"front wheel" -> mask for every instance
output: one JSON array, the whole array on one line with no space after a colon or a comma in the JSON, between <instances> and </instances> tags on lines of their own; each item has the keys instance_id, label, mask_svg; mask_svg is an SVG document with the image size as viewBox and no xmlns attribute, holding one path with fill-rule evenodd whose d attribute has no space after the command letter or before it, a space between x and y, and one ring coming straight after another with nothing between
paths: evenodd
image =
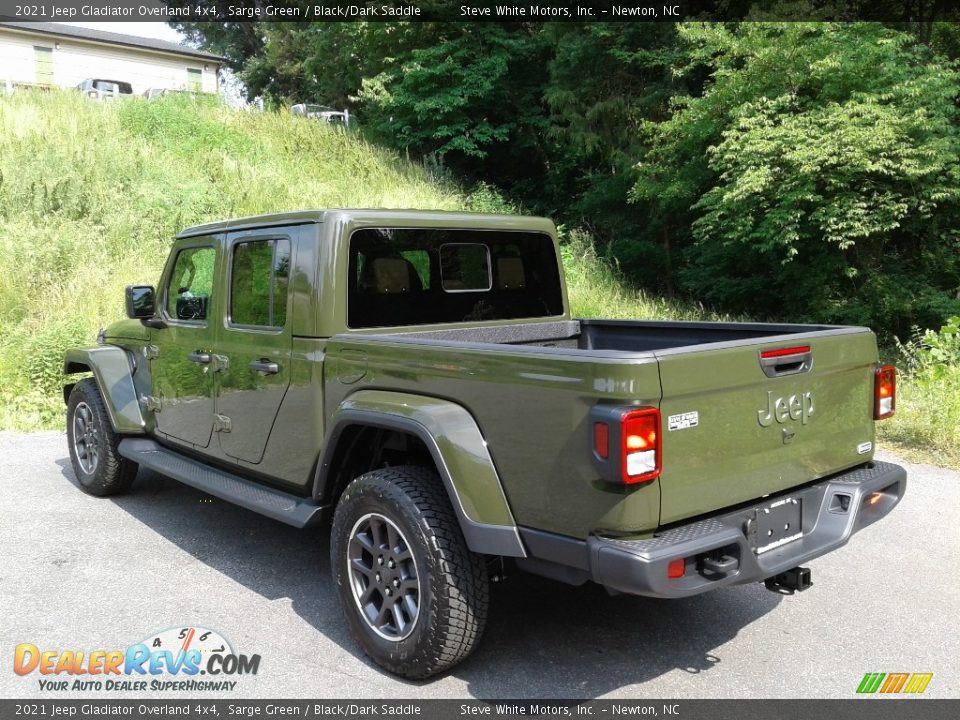
<instances>
[{"instance_id":1,"label":"front wheel","mask_svg":"<svg viewBox=\"0 0 960 720\"><path fill-rule=\"evenodd\" d=\"M438 476L425 468L404 466L378 469L355 479L342 494L334 518L331 543L331 567L344 612L355 637L372 660L389 671L408 678L422 679L443 671L462 661L478 644L486 620L488 601L488 582L483 559L469 551Z\"/></svg>"},{"instance_id":2,"label":"front wheel","mask_svg":"<svg viewBox=\"0 0 960 720\"><path fill-rule=\"evenodd\" d=\"M113 430L106 407L95 381L88 378L77 383L70 393L67 412L67 433L70 458L76 476L82 489L89 494L102 497L127 492L137 473L137 464L121 456L117 450L121 437Z\"/></svg>"}]
</instances>

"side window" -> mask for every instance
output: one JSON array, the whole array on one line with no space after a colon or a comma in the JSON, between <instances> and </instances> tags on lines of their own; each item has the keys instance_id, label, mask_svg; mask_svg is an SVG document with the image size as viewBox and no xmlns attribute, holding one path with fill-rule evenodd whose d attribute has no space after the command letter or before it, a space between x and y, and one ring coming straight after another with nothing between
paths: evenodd
<instances>
[{"instance_id":1,"label":"side window","mask_svg":"<svg viewBox=\"0 0 960 720\"><path fill-rule=\"evenodd\" d=\"M285 325L286 316L290 259L290 244L286 239L239 242L234 246L231 277L230 321L234 325L273 328L280 328Z\"/></svg>"},{"instance_id":2,"label":"side window","mask_svg":"<svg viewBox=\"0 0 960 720\"><path fill-rule=\"evenodd\" d=\"M179 320L194 321L202 321L206 319L213 286L215 251L212 247L197 247L182 250L178 253L167 289L167 305L166 310L169 317Z\"/></svg>"}]
</instances>

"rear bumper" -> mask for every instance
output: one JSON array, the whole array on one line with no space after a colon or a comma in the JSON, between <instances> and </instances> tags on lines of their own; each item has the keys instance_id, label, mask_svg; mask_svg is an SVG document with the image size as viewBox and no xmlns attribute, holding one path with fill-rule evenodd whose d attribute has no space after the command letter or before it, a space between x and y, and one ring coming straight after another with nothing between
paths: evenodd
<instances>
[{"instance_id":1,"label":"rear bumper","mask_svg":"<svg viewBox=\"0 0 960 720\"><path fill-rule=\"evenodd\" d=\"M853 534L888 514L902 498L906 485L906 472L899 466L882 462L872 462L867 465L795 491L765 498L763 502L718 516L671 528L651 539L625 540L593 536L587 541L588 569L590 578L610 589L632 594L667 598L690 596L720 587L764 580L829 552L845 544ZM758 515L778 499L785 498L801 500L802 537L759 553L754 550L764 542L757 537ZM677 578L668 578L668 563L679 558L686 559L684 576ZM703 563L711 558L723 559L729 567L725 572L710 571Z\"/></svg>"}]
</instances>

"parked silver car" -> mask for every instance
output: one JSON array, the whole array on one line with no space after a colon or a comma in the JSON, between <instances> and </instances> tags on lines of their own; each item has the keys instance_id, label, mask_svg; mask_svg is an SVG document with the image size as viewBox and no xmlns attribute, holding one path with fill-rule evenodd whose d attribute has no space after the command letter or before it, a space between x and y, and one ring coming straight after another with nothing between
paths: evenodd
<instances>
[{"instance_id":1,"label":"parked silver car","mask_svg":"<svg viewBox=\"0 0 960 720\"><path fill-rule=\"evenodd\" d=\"M302 103L291 106L290 111L293 115L303 116L329 123L340 124L347 128L351 122L350 111L346 109L339 111L329 107L315 104L306 104Z\"/></svg>"},{"instance_id":2,"label":"parked silver car","mask_svg":"<svg viewBox=\"0 0 960 720\"><path fill-rule=\"evenodd\" d=\"M99 100L112 100L121 96L133 96L133 90L131 84L127 82L114 80L92 78L88 78L77 85L77 89L86 96Z\"/></svg>"},{"instance_id":3,"label":"parked silver car","mask_svg":"<svg viewBox=\"0 0 960 720\"><path fill-rule=\"evenodd\" d=\"M194 99L203 94L200 92L183 89L161 88L150 88L143 93L143 98L150 100L157 99L164 96L173 95L188 96Z\"/></svg>"}]
</instances>

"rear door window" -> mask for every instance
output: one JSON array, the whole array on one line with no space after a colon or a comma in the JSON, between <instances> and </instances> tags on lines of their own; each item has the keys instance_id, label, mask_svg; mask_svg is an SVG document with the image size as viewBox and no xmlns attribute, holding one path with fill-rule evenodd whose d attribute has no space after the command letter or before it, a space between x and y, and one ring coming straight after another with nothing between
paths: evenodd
<instances>
[{"instance_id":1,"label":"rear door window","mask_svg":"<svg viewBox=\"0 0 960 720\"><path fill-rule=\"evenodd\" d=\"M269 239L265 240L242 241L234 245L232 260L230 290L230 321L232 325L265 328L282 328L286 323L286 319L290 258L290 244L288 239Z\"/></svg>"}]
</instances>

